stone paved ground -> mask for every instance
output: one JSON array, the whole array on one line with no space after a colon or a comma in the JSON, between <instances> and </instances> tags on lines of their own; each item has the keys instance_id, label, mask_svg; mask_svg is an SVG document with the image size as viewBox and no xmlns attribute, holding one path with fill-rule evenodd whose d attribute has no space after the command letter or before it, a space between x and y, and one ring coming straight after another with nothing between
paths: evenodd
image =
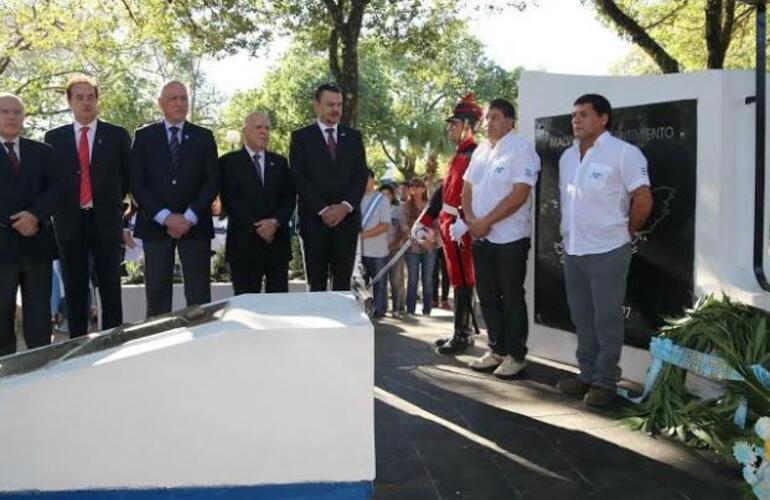
<instances>
[{"instance_id":1,"label":"stone paved ground","mask_svg":"<svg viewBox=\"0 0 770 500\"><path fill-rule=\"evenodd\" d=\"M586 410L579 401L563 397L555 389L556 381L568 374L563 367L531 360L523 378L505 382L490 375L474 373L464 366L472 355L449 359L433 353L432 342L451 327L449 314L439 310L434 318L415 317L402 321L386 319L376 325L376 401L375 405L377 476L374 495L377 500L520 499L630 499L728 500L737 498L738 471L663 438L655 439L625 428L616 415ZM483 354L481 341L471 354Z\"/></svg>"}]
</instances>

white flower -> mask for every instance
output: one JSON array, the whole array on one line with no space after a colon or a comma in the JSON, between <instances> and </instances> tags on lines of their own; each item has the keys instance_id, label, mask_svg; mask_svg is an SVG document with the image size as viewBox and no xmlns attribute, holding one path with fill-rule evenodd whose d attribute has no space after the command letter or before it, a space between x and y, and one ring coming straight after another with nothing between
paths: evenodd
<instances>
[{"instance_id":1,"label":"white flower","mask_svg":"<svg viewBox=\"0 0 770 500\"><path fill-rule=\"evenodd\" d=\"M744 441L740 441L735 443L733 449L733 454L737 461L744 465L752 465L756 462L757 456L755 451L754 446Z\"/></svg>"},{"instance_id":2,"label":"white flower","mask_svg":"<svg viewBox=\"0 0 770 500\"><path fill-rule=\"evenodd\" d=\"M749 466L743 467L743 476L745 481L751 485L754 485L757 481L756 468Z\"/></svg>"},{"instance_id":3,"label":"white flower","mask_svg":"<svg viewBox=\"0 0 770 500\"><path fill-rule=\"evenodd\" d=\"M755 431L759 437L765 440L770 440L770 417L762 417L758 419L755 425Z\"/></svg>"}]
</instances>

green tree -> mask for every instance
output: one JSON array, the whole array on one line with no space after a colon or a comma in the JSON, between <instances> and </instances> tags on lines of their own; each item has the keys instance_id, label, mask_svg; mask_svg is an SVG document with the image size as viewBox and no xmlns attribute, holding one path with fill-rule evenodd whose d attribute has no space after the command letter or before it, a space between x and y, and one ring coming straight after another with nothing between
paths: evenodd
<instances>
[{"instance_id":1,"label":"green tree","mask_svg":"<svg viewBox=\"0 0 770 500\"><path fill-rule=\"evenodd\" d=\"M100 82L100 98L103 118L122 125L131 130L158 117L155 104L158 88L165 78L177 78L191 84L191 92L195 98L192 118L214 124L213 113L221 99L203 79L199 67L200 58L193 51L183 49L188 44L182 36L167 42L150 36L148 31L139 29L129 13L120 3L109 0L6 0L0 19L4 28L0 33L0 89L17 94L25 100L28 116L27 127L32 136L41 136L43 131L68 120L69 115L64 96L64 84L75 72L95 76Z\"/></svg>"},{"instance_id":2,"label":"green tree","mask_svg":"<svg viewBox=\"0 0 770 500\"><path fill-rule=\"evenodd\" d=\"M663 73L704 69L741 68L750 67L753 63L753 36L752 7L733 0L677 0L646 2L635 0L581 0L594 7L604 21L615 28L622 37L631 41L648 56ZM649 71L649 65L640 60L637 53L631 54L626 63L634 71Z\"/></svg>"},{"instance_id":3,"label":"green tree","mask_svg":"<svg viewBox=\"0 0 770 500\"><path fill-rule=\"evenodd\" d=\"M226 52L246 48L254 51L280 36L291 36L326 54L328 74L343 89L344 123L357 124L359 109L359 46L363 36L378 38L382 45L396 54L403 53L405 49L429 51L447 23L458 18L468 9L499 9L507 7L524 8L526 4L523 0L491 1L453 0L310 0L300 2L289 0L122 0L139 26L151 34L185 32L191 35L194 48L210 53Z\"/></svg>"},{"instance_id":4,"label":"green tree","mask_svg":"<svg viewBox=\"0 0 770 500\"><path fill-rule=\"evenodd\" d=\"M360 105L358 127L363 131L370 165L381 175L391 164L396 167L403 178L411 178L427 163L435 163L441 154L449 151L444 120L460 97L472 89L481 101L503 96L515 101L520 70L509 72L497 66L482 56L482 45L457 21L444 25L441 35L429 52L415 51L394 54L385 47L378 38L364 39L361 43ZM267 74L264 83L260 88L238 93L231 100L222 115L224 128L239 130L244 116L249 112L259 109L270 111L273 119L272 148L286 154L290 131L314 119L311 103L312 91L324 78L325 57L323 53L299 42L291 47L281 62Z\"/></svg>"},{"instance_id":5,"label":"green tree","mask_svg":"<svg viewBox=\"0 0 770 500\"><path fill-rule=\"evenodd\" d=\"M505 97L514 102L518 94L517 84L520 70L509 72L496 65L483 56L483 45L469 33L460 22L456 21L445 26L441 37L436 40L429 54L415 53L395 56L375 43L367 48L366 57L380 62L387 77L384 81L392 82L389 91L392 103L388 112L378 116L375 122L378 129L372 132L387 159L396 166L403 178L408 179L423 169L418 163L436 162L438 156L451 149L446 137L446 118L459 98L472 90L480 102L486 102L497 97Z\"/></svg>"}]
</instances>

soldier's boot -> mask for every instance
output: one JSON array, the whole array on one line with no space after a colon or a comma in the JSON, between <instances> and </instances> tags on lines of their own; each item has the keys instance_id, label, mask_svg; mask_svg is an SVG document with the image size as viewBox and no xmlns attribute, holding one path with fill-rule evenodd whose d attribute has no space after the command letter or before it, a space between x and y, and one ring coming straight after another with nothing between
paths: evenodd
<instances>
[{"instance_id":1,"label":"soldier's boot","mask_svg":"<svg viewBox=\"0 0 770 500\"><path fill-rule=\"evenodd\" d=\"M458 332L450 338L451 339L436 349L436 353L443 355L455 355L464 352L469 347L473 345L473 336L462 332Z\"/></svg>"}]
</instances>

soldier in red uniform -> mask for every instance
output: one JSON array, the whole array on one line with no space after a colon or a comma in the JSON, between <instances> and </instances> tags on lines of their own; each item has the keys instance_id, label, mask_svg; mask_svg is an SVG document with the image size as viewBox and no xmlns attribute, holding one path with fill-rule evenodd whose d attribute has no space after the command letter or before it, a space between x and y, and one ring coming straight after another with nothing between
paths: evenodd
<instances>
[{"instance_id":1,"label":"soldier in red uniform","mask_svg":"<svg viewBox=\"0 0 770 500\"><path fill-rule=\"evenodd\" d=\"M463 218L461 204L461 194L463 186L463 176L469 164L476 145L474 138L475 127L482 116L482 109L475 101L473 93L469 93L457 104L451 117L447 119L448 125L448 136L457 146L455 153L451 160L446 176L440 188L436 190L430 201L427 211L415 225L412 233L418 238L438 218L445 259L451 285L454 287L454 308L455 318L453 335L449 338L437 341L437 352L441 354L455 354L463 351L474 342L470 325L473 290L475 282L470 237L467 232L458 242L452 240L449 230L458 218Z\"/></svg>"}]
</instances>

